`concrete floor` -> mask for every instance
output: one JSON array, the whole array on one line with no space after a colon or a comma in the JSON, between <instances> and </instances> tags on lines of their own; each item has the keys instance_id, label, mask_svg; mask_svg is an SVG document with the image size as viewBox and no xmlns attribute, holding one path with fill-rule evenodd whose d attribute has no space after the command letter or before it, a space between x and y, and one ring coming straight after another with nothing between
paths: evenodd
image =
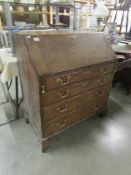
<instances>
[{"instance_id":1,"label":"concrete floor","mask_svg":"<svg viewBox=\"0 0 131 175\"><path fill-rule=\"evenodd\" d=\"M50 146L46 153L41 153L40 146L39 142L30 125L25 124L24 119L19 120L11 123L11 124L0 127L0 175L131 175L131 96L126 96L122 90L116 88L112 90L109 102L109 111L107 117L101 119L97 116L90 119L72 128L60 135L56 137L51 141ZM2 106L0 109L0 116L5 118L5 113Z\"/></svg>"}]
</instances>

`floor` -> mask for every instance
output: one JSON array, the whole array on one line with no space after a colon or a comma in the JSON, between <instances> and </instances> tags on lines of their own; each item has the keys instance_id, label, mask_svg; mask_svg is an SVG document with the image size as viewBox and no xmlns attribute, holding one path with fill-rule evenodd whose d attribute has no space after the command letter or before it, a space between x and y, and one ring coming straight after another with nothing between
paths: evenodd
<instances>
[{"instance_id":1,"label":"floor","mask_svg":"<svg viewBox=\"0 0 131 175\"><path fill-rule=\"evenodd\" d=\"M105 118L101 119L97 116L94 117L72 128L60 135L56 137L51 141L50 146L46 153L41 153L40 146L39 142L30 125L25 124L23 117L19 120L4 126L0 127L0 175L68 175L131 175L131 96L126 96L124 92L121 88L116 88L112 90L109 102L109 110L108 114ZM5 111L2 105L0 108L0 117L6 117Z\"/></svg>"}]
</instances>

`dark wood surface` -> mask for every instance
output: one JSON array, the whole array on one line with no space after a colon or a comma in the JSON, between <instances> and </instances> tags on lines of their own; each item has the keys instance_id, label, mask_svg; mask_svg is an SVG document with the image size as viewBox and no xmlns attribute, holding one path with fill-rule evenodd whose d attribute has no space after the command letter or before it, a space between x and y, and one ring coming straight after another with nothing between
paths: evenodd
<instances>
[{"instance_id":1,"label":"dark wood surface","mask_svg":"<svg viewBox=\"0 0 131 175\"><path fill-rule=\"evenodd\" d=\"M123 58L117 59L117 71L115 73L113 80L113 86L114 86L118 83L122 84L125 90L126 90L126 92L127 96L130 92L131 90L131 45L129 44L117 44L119 45L114 45L113 48L116 54L119 55L123 56Z\"/></svg>"},{"instance_id":2,"label":"dark wood surface","mask_svg":"<svg viewBox=\"0 0 131 175\"><path fill-rule=\"evenodd\" d=\"M32 58L32 60L39 74L39 76L42 76L46 74L54 74L60 72L62 72L78 68L86 67L87 66L101 63L109 61L111 61L111 58L115 58L116 57L110 46L106 41L104 35L103 37L103 33L74 32L70 31L67 32L63 31L53 31L51 32L36 32L36 34L32 32L33 34L27 32L23 32L23 34L25 38L28 49ZM81 60L82 57L82 62Z\"/></svg>"},{"instance_id":3,"label":"dark wood surface","mask_svg":"<svg viewBox=\"0 0 131 175\"><path fill-rule=\"evenodd\" d=\"M109 95L110 87L111 89L111 84L107 84L107 85L88 91L85 93L81 95L81 94L77 96L62 101L48 106L43 108L42 109L44 116L43 120L46 121L47 121L51 120L55 118L60 118L65 115L84 106L85 106L91 102L98 99Z\"/></svg>"},{"instance_id":4,"label":"dark wood surface","mask_svg":"<svg viewBox=\"0 0 131 175\"><path fill-rule=\"evenodd\" d=\"M46 90L50 90L62 87L66 85L70 85L70 84L86 80L96 77L100 77L110 73L113 72L115 67L114 64L104 64L103 66L99 67L97 66L89 68L88 66L88 68L84 68L76 71L71 71L67 73L62 73L64 74L60 73L58 76L58 74L54 76L49 76L51 77L46 78L45 88Z\"/></svg>"},{"instance_id":5,"label":"dark wood surface","mask_svg":"<svg viewBox=\"0 0 131 175\"><path fill-rule=\"evenodd\" d=\"M39 87L40 88L39 82L37 79L36 73L32 63L30 60L30 58L29 53L25 44L24 38L20 35L16 35L18 36L14 38L15 40L16 47L18 60L18 65L20 78L21 82L23 97L23 104L25 116L25 118L28 118L32 124L35 129L35 131L41 136L42 134L41 130L41 126L40 107Z\"/></svg>"},{"instance_id":6,"label":"dark wood surface","mask_svg":"<svg viewBox=\"0 0 131 175\"><path fill-rule=\"evenodd\" d=\"M77 83L75 83L69 86L66 86L62 88L57 90L53 90L49 92L47 92L43 95L42 100L44 105L46 106L55 102L59 102L64 100L65 99L78 95L87 91L96 88L94 87L99 87L103 85L105 85L111 82L113 77L113 74L110 74L106 76L96 77L92 78L88 80L79 82Z\"/></svg>"},{"instance_id":7,"label":"dark wood surface","mask_svg":"<svg viewBox=\"0 0 131 175\"><path fill-rule=\"evenodd\" d=\"M69 127L73 125L75 123L82 120L90 117L101 111L106 107L107 103L107 96L104 96L106 97L101 98L98 100L96 100L91 103L89 103L85 106L76 110L77 111L74 111L63 117L59 118L57 118L51 121L44 124L45 128L44 126L44 131L45 137L52 136L56 134L67 127Z\"/></svg>"},{"instance_id":8,"label":"dark wood surface","mask_svg":"<svg viewBox=\"0 0 131 175\"><path fill-rule=\"evenodd\" d=\"M41 139L42 146L42 150L45 150L48 145L48 140L68 128L96 114L101 113L107 109L107 103L110 90L115 69L115 55L110 46L109 46L104 38L103 34L99 33L77 32L51 32L46 33L36 32L31 33L25 32L20 33L15 35L15 40L16 52L18 59L18 63L24 98L24 107L30 122Z\"/></svg>"}]
</instances>

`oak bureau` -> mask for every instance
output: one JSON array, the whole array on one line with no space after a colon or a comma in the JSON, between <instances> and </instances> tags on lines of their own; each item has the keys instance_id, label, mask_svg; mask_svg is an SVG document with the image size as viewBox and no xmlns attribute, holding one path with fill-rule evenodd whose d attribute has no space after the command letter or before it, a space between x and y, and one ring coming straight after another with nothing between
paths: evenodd
<instances>
[{"instance_id":1,"label":"oak bureau","mask_svg":"<svg viewBox=\"0 0 131 175\"><path fill-rule=\"evenodd\" d=\"M24 99L23 103L24 107L26 120L28 119L35 130L41 141L43 151L47 148L49 139L68 128L96 114L103 114L107 109L108 98L111 87L116 64L115 58L116 57L112 49L105 39L103 33L86 32L76 31L53 31L51 32L20 32L14 35L15 42L16 54L18 61L19 72L22 85L23 99Z\"/></svg>"}]
</instances>

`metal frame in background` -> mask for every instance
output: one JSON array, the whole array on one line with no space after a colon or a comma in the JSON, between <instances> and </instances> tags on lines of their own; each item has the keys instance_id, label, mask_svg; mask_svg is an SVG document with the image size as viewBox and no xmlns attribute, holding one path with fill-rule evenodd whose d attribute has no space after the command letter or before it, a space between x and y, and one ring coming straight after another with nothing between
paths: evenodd
<instances>
[{"instance_id":1,"label":"metal frame in background","mask_svg":"<svg viewBox=\"0 0 131 175\"><path fill-rule=\"evenodd\" d=\"M5 91L5 89L3 85L2 86L6 99L6 101L0 104L1 105L8 103L10 103L12 107L12 109L14 113L14 118L11 119L5 122L0 123L0 127L1 126L5 125L15 120L18 120L20 118L19 113L19 108L23 100L23 94L22 97L19 101L19 87L20 89L19 84L19 80L17 76L14 78L15 82L15 103L14 100L13 101L12 97L10 93L10 88L13 82L13 79L11 79L10 83L8 82L5 83L6 89ZM7 90L7 94L6 95L6 90Z\"/></svg>"}]
</instances>

